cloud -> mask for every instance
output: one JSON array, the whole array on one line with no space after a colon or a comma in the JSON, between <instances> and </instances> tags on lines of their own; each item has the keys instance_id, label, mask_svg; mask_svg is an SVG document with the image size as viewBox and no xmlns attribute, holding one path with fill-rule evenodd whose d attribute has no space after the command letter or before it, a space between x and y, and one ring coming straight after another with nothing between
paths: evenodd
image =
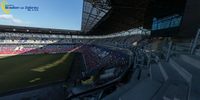
<instances>
[{"instance_id":1,"label":"cloud","mask_svg":"<svg viewBox=\"0 0 200 100\"><path fill-rule=\"evenodd\" d=\"M25 23L23 21L14 17L13 15L9 14L10 15L6 14L2 14L1 16L0 14L0 20L4 20L10 22L11 24L18 25L23 25Z\"/></svg>"}]
</instances>

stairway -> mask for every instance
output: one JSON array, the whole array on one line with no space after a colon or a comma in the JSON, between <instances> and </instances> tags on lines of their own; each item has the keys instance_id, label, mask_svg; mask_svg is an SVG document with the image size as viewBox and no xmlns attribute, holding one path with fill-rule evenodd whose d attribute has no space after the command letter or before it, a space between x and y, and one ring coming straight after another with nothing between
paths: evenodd
<instances>
[{"instance_id":1,"label":"stairway","mask_svg":"<svg viewBox=\"0 0 200 100\"><path fill-rule=\"evenodd\" d=\"M163 68L161 68L162 66L157 65L159 64L152 64L150 68L151 68L151 75L152 79L160 82L164 82L166 80L167 76L166 75L166 71L165 73ZM166 78L165 79L165 77L166 77Z\"/></svg>"},{"instance_id":2,"label":"stairway","mask_svg":"<svg viewBox=\"0 0 200 100\"><path fill-rule=\"evenodd\" d=\"M191 85L191 91L190 95L189 100L200 100L200 57L195 55L179 55L176 57L171 58L183 68L189 72L192 76Z\"/></svg>"},{"instance_id":3,"label":"stairway","mask_svg":"<svg viewBox=\"0 0 200 100\"><path fill-rule=\"evenodd\" d=\"M153 100L187 100L187 96L189 89L186 81L176 69L170 63L163 61L162 61L155 65L154 66L158 66L157 67L157 73L161 73L157 75L154 75L156 70L155 68L152 71L152 78L154 80L162 79L162 86L157 91L152 98L152 99ZM163 76L162 78L159 76ZM153 65L152 67L152 69L153 69ZM160 70L158 70L159 67ZM147 99L150 100L152 100L151 99ZM161 72L158 72L159 71Z\"/></svg>"},{"instance_id":4,"label":"stairway","mask_svg":"<svg viewBox=\"0 0 200 100\"><path fill-rule=\"evenodd\" d=\"M130 81L128 84L128 88L124 89L125 88L119 88L117 93L115 92L112 94L107 96L104 100L118 100L116 99L123 100L187 100L189 88L188 89L188 85L186 81L178 71L171 65L167 62L161 61L162 62L152 64L151 67L151 77L146 78L141 80L134 84L133 85ZM136 81L135 80L133 77L132 82Z\"/></svg>"},{"instance_id":5,"label":"stairway","mask_svg":"<svg viewBox=\"0 0 200 100\"><path fill-rule=\"evenodd\" d=\"M135 83L133 84L129 84L127 88L128 89L118 88L117 91L122 91L114 95L112 94L107 96L105 100L157 100L200 100L200 56L198 55L190 55L189 53L181 52L174 52L173 56L170 57L168 62L164 60L161 60L155 63L151 63L150 72L150 77L146 78L145 79L145 75L147 71L142 71L141 74L141 80L134 82L137 79L132 78L132 80L131 81ZM110 99L111 95L116 98L111 98Z\"/></svg>"},{"instance_id":6,"label":"stairway","mask_svg":"<svg viewBox=\"0 0 200 100\"><path fill-rule=\"evenodd\" d=\"M161 83L158 82L150 79L146 79L140 82L134 87L133 87L128 91L118 98L121 100L150 100L156 91L160 88L161 84Z\"/></svg>"}]
</instances>

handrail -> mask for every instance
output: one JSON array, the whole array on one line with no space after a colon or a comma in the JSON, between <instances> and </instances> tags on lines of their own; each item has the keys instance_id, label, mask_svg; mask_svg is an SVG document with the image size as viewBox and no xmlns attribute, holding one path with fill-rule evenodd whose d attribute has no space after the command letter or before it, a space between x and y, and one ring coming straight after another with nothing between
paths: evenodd
<instances>
[{"instance_id":1,"label":"handrail","mask_svg":"<svg viewBox=\"0 0 200 100\"><path fill-rule=\"evenodd\" d=\"M189 88L188 93L187 93L187 100L189 100L190 97L190 93L191 93L191 86L192 84L191 84L191 80L189 82L187 82L188 83L188 88ZM152 56L154 56L155 57L155 59L153 59L156 63L159 63L160 59L156 54L154 54L153 52L151 54L152 54ZM192 78L189 78L192 79ZM191 76L191 77L193 77Z\"/></svg>"},{"instance_id":2,"label":"handrail","mask_svg":"<svg viewBox=\"0 0 200 100\"><path fill-rule=\"evenodd\" d=\"M129 58L129 65L128 66L122 74L117 78L111 81L99 86L93 88L82 92L77 94L75 94L65 99L70 100L71 100L71 99L85 95L92 93L96 91L102 90L108 87L113 85L114 84L115 84L121 80L126 74L129 70L131 68L133 55L131 54ZM128 51L132 53L130 50Z\"/></svg>"},{"instance_id":3,"label":"handrail","mask_svg":"<svg viewBox=\"0 0 200 100\"><path fill-rule=\"evenodd\" d=\"M200 29L198 29L198 30L193 43L192 45L191 54L193 54L196 48L198 40L200 36Z\"/></svg>"}]
</instances>

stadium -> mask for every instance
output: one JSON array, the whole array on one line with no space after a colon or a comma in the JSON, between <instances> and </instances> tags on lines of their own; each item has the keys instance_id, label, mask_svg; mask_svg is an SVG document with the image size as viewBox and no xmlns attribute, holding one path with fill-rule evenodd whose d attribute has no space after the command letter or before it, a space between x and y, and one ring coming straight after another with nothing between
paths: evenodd
<instances>
[{"instance_id":1,"label":"stadium","mask_svg":"<svg viewBox=\"0 0 200 100\"><path fill-rule=\"evenodd\" d=\"M0 100L200 100L200 14L198 10L200 7L200 0L65 0L55 1L33 0L22 0L18 2L10 0L0 0L0 94Z\"/></svg>"}]
</instances>

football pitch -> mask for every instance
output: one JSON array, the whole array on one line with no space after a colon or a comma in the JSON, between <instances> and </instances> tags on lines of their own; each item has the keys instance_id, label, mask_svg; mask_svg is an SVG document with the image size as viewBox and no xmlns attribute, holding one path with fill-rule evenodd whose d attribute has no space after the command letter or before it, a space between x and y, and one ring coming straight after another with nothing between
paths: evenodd
<instances>
[{"instance_id":1,"label":"football pitch","mask_svg":"<svg viewBox=\"0 0 200 100\"><path fill-rule=\"evenodd\" d=\"M18 55L5 58L0 58L0 94L3 93L10 91L15 90L26 88L43 84L46 84L57 81L64 80L66 79L70 70L75 54L73 53L66 53L64 54L48 54L28 55Z\"/></svg>"}]
</instances>

